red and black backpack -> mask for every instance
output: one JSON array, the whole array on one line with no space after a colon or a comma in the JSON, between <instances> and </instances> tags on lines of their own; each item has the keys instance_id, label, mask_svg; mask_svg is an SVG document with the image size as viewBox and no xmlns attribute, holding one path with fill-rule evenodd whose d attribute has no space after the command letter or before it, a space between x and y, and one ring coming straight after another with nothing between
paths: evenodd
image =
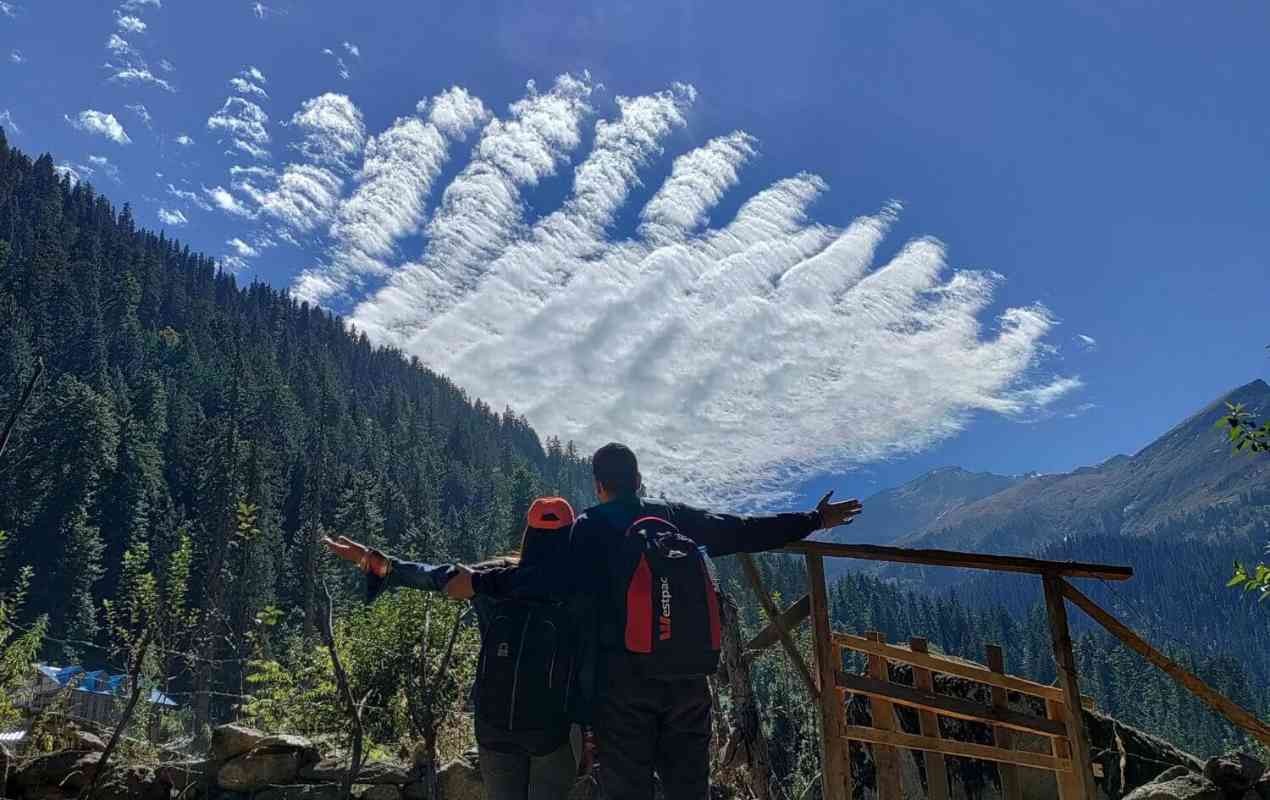
<instances>
[{"instance_id":1,"label":"red and black backpack","mask_svg":"<svg viewBox=\"0 0 1270 800\"><path fill-rule=\"evenodd\" d=\"M623 642L642 674L659 677L710 675L717 670L721 645L721 627L717 578L707 550L662 516L642 515L629 524L614 552L615 560L612 570L618 607L621 611Z\"/></svg>"}]
</instances>

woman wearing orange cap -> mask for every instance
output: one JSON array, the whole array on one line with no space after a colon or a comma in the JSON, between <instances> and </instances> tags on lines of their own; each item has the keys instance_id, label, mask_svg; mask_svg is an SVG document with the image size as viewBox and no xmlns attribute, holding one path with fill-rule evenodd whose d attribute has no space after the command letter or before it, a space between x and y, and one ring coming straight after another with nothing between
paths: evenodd
<instances>
[{"instance_id":1,"label":"woman wearing orange cap","mask_svg":"<svg viewBox=\"0 0 1270 800\"><path fill-rule=\"evenodd\" d=\"M574 691L581 644L575 638L580 611L567 603L517 601L479 596L472 599L481 633L480 661L471 694L485 795L490 800L554 800L568 796L582 755L581 736L573 720L578 718L577 698L586 693ZM457 571L455 566L403 561L341 536L323 542L333 554L358 566L368 577L368 599L373 600L384 591L399 586L440 592ZM518 563L528 569L564 556L575 514L567 501L558 497L543 497L531 503L519 554L491 560L471 567L474 571Z\"/></svg>"}]
</instances>

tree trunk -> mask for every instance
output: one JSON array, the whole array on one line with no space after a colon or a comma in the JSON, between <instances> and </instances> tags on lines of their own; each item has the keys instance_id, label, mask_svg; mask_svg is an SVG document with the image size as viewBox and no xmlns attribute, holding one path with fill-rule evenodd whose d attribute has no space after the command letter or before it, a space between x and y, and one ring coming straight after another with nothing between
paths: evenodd
<instances>
[{"instance_id":1,"label":"tree trunk","mask_svg":"<svg viewBox=\"0 0 1270 800\"><path fill-rule=\"evenodd\" d=\"M749 664L743 651L737 606L731 597L721 596L720 611L722 619L722 654L733 704L732 725L727 752L731 757L725 757L724 767L738 756L743 755L748 769L750 789L756 800L771 800L771 764L768 745L761 728L759 710L753 694Z\"/></svg>"}]
</instances>

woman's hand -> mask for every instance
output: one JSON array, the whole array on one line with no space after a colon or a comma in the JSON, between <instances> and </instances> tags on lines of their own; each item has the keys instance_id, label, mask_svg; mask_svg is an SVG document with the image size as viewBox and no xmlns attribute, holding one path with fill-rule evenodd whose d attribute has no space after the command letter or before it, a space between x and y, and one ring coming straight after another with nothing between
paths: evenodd
<instances>
[{"instance_id":1,"label":"woman's hand","mask_svg":"<svg viewBox=\"0 0 1270 800\"><path fill-rule=\"evenodd\" d=\"M328 537L322 538L322 544L332 553L342 559L354 564L363 572L371 572L381 578L387 575L391 568L391 564L386 556L379 551L342 536L338 536L335 540Z\"/></svg>"}]
</instances>

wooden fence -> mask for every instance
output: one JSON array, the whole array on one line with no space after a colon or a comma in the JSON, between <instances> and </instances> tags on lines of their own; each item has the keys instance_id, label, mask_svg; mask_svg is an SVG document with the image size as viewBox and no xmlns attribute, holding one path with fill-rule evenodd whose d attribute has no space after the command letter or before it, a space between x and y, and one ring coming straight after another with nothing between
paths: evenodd
<instances>
[{"instance_id":1,"label":"wooden fence","mask_svg":"<svg viewBox=\"0 0 1270 800\"><path fill-rule=\"evenodd\" d=\"M1133 573L1130 567L945 551L799 541L785 550L805 557L809 593L783 611L775 606L751 557L742 554L741 564L769 623L747 646L757 651L779 642L793 663L809 695L818 706L821 725L822 792L825 800L852 800L849 742L854 741L873 747L879 800L901 800L898 748L910 750L925 760L930 800L948 800L945 755L996 762L1005 800L1021 800L1018 767L1047 770L1055 773L1060 800L1095 800L1094 772L1083 710L1091 701L1081 695L1065 603L1070 600L1111 633L1258 740L1270 746L1270 726L1214 690L1160 652L1069 583L1070 578L1129 579ZM1001 647L988 646L986 667L929 653L925 640L914 638L906 648L888 644L880 633L870 631L864 637L831 631L823 558L835 557L1034 574L1041 578L1058 680L1053 687L1006 673ZM941 738L939 716L987 724L994 732L992 745ZM956 676L990 687L988 704L936 693L934 675ZM846 694L868 697L872 726L847 724ZM1045 716L1032 716L1008 708L1007 692L1017 692L1044 701ZM809 667L791 632L810 617L816 669ZM917 711L921 733L902 732L894 714L896 704ZM1013 740L1017 732L1048 739L1048 753L1017 749ZM865 655L868 667L866 676L845 673L845 649ZM890 681L890 662L909 665L915 678L912 687Z\"/></svg>"}]
</instances>

